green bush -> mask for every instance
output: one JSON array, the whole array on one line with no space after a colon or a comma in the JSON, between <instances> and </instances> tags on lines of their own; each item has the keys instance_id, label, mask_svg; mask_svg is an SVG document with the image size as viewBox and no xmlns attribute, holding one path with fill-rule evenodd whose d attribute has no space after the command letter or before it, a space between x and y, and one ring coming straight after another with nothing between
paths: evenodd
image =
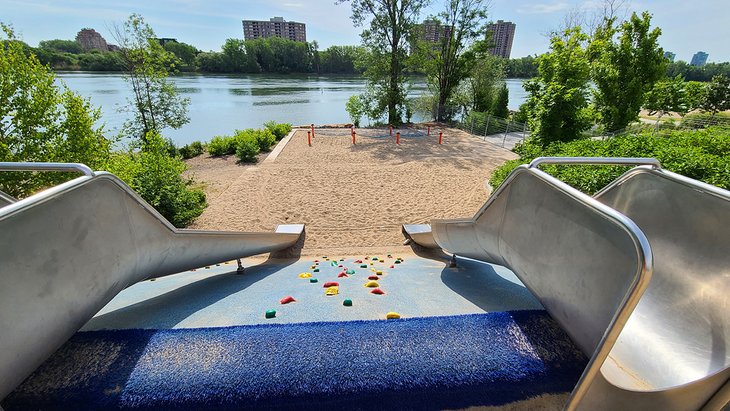
<instances>
[{"instance_id":1,"label":"green bush","mask_svg":"<svg viewBox=\"0 0 730 411\"><path fill-rule=\"evenodd\" d=\"M195 141L178 149L178 153L182 156L183 159L189 159L201 155L205 149L203 145L200 141Z\"/></svg>"},{"instance_id":2,"label":"green bush","mask_svg":"<svg viewBox=\"0 0 730 411\"><path fill-rule=\"evenodd\" d=\"M259 148L257 140L255 136L251 134L242 133L237 143L236 155L240 160L241 162L252 163L257 162L257 156L259 152Z\"/></svg>"},{"instance_id":3,"label":"green bush","mask_svg":"<svg viewBox=\"0 0 730 411\"><path fill-rule=\"evenodd\" d=\"M644 131L638 134L618 136L607 140L584 139L565 143L557 142L542 148L530 139L518 145L513 150L520 155L520 159L509 161L494 171L489 183L494 187L499 186L513 169L519 165L527 163L540 156L630 157L650 157L658 159L665 169L726 189L730 189L730 130L716 127L696 131L672 130ZM600 190L629 168L621 166L546 165L541 167L546 172L588 194L592 194Z\"/></svg>"},{"instance_id":4,"label":"green bush","mask_svg":"<svg viewBox=\"0 0 730 411\"><path fill-rule=\"evenodd\" d=\"M208 152L213 156L219 156L236 153L236 141L234 137L228 136L215 136L208 145Z\"/></svg>"},{"instance_id":5,"label":"green bush","mask_svg":"<svg viewBox=\"0 0 730 411\"><path fill-rule=\"evenodd\" d=\"M283 139L292 129L292 125L288 123L276 123L274 120L264 123L264 127L274 134L276 138L276 141Z\"/></svg>"},{"instance_id":6,"label":"green bush","mask_svg":"<svg viewBox=\"0 0 730 411\"><path fill-rule=\"evenodd\" d=\"M108 170L123 180L145 200L176 227L185 227L201 214L207 205L205 195L201 189L192 187L192 181L183 179L181 175L187 166L179 159L168 155L166 141L157 134L150 131L146 136L147 143L144 150L138 152L114 153L109 161Z\"/></svg>"},{"instance_id":7,"label":"green bush","mask_svg":"<svg viewBox=\"0 0 730 411\"><path fill-rule=\"evenodd\" d=\"M709 113L694 113L686 115L682 120L680 125L684 128L689 128L693 129L704 128L714 126L722 126L726 128L730 128L730 114L722 113L717 113L713 115Z\"/></svg>"},{"instance_id":8,"label":"green bush","mask_svg":"<svg viewBox=\"0 0 730 411\"><path fill-rule=\"evenodd\" d=\"M244 138L251 137L256 141L259 151L269 151L271 146L276 142L276 137L270 130L266 129L247 129L245 130L237 130L234 136L236 143L236 147L240 146L241 142Z\"/></svg>"}]
</instances>

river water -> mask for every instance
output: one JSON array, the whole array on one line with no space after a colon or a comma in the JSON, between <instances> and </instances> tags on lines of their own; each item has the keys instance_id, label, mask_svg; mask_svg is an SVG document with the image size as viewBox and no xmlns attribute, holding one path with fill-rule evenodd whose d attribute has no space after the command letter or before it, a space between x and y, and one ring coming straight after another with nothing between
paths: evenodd
<instances>
[{"instance_id":1,"label":"river water","mask_svg":"<svg viewBox=\"0 0 730 411\"><path fill-rule=\"evenodd\" d=\"M365 81L362 77L342 76L267 75L186 75L171 77L181 95L190 99L189 116L191 121L178 130L167 129L162 132L164 136L170 138L179 146L197 140L206 141L217 135L231 134L236 129L260 127L266 121L288 122L294 125L344 123L351 122L344 106L349 96L364 92ZM131 96L130 86L119 73L68 72L58 74L57 78L72 90L91 100L92 104L102 109L102 119L107 135L115 135L129 114L120 112L120 108L126 107ZM526 95L520 79L507 79L509 93L509 108L514 110L524 102ZM423 79L415 78L409 97L416 97L427 91ZM414 114L413 121L425 121L422 117Z\"/></svg>"}]
</instances>

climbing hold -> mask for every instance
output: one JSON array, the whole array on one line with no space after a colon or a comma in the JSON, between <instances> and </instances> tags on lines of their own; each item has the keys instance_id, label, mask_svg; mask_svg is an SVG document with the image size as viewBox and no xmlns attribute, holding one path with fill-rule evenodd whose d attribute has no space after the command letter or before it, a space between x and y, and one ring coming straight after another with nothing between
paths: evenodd
<instances>
[{"instance_id":1,"label":"climbing hold","mask_svg":"<svg viewBox=\"0 0 730 411\"><path fill-rule=\"evenodd\" d=\"M384 263L384 259L380 259L379 261L380 263Z\"/></svg>"},{"instance_id":2,"label":"climbing hold","mask_svg":"<svg viewBox=\"0 0 730 411\"><path fill-rule=\"evenodd\" d=\"M316 268L312 270L314 271L312 272L316 272L314 273L321 271L317 268Z\"/></svg>"},{"instance_id":3,"label":"climbing hold","mask_svg":"<svg viewBox=\"0 0 730 411\"><path fill-rule=\"evenodd\" d=\"M265 312L265 318L270 319L270 318L274 318L276 315L276 310L270 309Z\"/></svg>"},{"instance_id":4,"label":"climbing hold","mask_svg":"<svg viewBox=\"0 0 730 411\"><path fill-rule=\"evenodd\" d=\"M393 269L394 267L394 265L390 265L389 268Z\"/></svg>"},{"instance_id":5,"label":"climbing hold","mask_svg":"<svg viewBox=\"0 0 730 411\"><path fill-rule=\"evenodd\" d=\"M336 261L331 261L330 265L332 266L336 266L338 265Z\"/></svg>"},{"instance_id":6,"label":"climbing hold","mask_svg":"<svg viewBox=\"0 0 730 411\"><path fill-rule=\"evenodd\" d=\"M379 278L378 276L374 275L370 276L369 275L368 280L378 280Z\"/></svg>"},{"instance_id":7,"label":"climbing hold","mask_svg":"<svg viewBox=\"0 0 730 411\"><path fill-rule=\"evenodd\" d=\"M286 304L297 301L291 296L286 296L280 300L280 304Z\"/></svg>"},{"instance_id":8,"label":"climbing hold","mask_svg":"<svg viewBox=\"0 0 730 411\"><path fill-rule=\"evenodd\" d=\"M367 264L362 264L361 263L360 268L367 268L368 267Z\"/></svg>"},{"instance_id":9,"label":"climbing hold","mask_svg":"<svg viewBox=\"0 0 730 411\"><path fill-rule=\"evenodd\" d=\"M342 258L338 261L344 262L345 261L344 258Z\"/></svg>"},{"instance_id":10,"label":"climbing hold","mask_svg":"<svg viewBox=\"0 0 730 411\"><path fill-rule=\"evenodd\" d=\"M342 272L338 274L338 278L349 277L348 274L344 273L346 272Z\"/></svg>"},{"instance_id":11,"label":"climbing hold","mask_svg":"<svg viewBox=\"0 0 730 411\"><path fill-rule=\"evenodd\" d=\"M374 288L371 292L372 294L381 295L382 295L386 293L379 288Z\"/></svg>"},{"instance_id":12,"label":"climbing hold","mask_svg":"<svg viewBox=\"0 0 730 411\"><path fill-rule=\"evenodd\" d=\"M346 299L343 301L343 305L346 306L352 306L352 300L350 299Z\"/></svg>"},{"instance_id":13,"label":"climbing hold","mask_svg":"<svg viewBox=\"0 0 730 411\"><path fill-rule=\"evenodd\" d=\"M216 264L216 266L220 266L222 264Z\"/></svg>"},{"instance_id":14,"label":"climbing hold","mask_svg":"<svg viewBox=\"0 0 730 411\"><path fill-rule=\"evenodd\" d=\"M355 270L353 269L347 269L346 272L346 274L355 274Z\"/></svg>"},{"instance_id":15,"label":"climbing hold","mask_svg":"<svg viewBox=\"0 0 730 411\"><path fill-rule=\"evenodd\" d=\"M375 281L369 281L363 286L371 288L379 287L379 284Z\"/></svg>"},{"instance_id":16,"label":"climbing hold","mask_svg":"<svg viewBox=\"0 0 730 411\"><path fill-rule=\"evenodd\" d=\"M393 258L391 254L389 254L388 253L387 258Z\"/></svg>"},{"instance_id":17,"label":"climbing hold","mask_svg":"<svg viewBox=\"0 0 730 411\"><path fill-rule=\"evenodd\" d=\"M338 293L338 287L336 286L331 286L333 287L328 287L325 292L325 295L330 296L337 295Z\"/></svg>"},{"instance_id":18,"label":"climbing hold","mask_svg":"<svg viewBox=\"0 0 730 411\"><path fill-rule=\"evenodd\" d=\"M395 312L388 312L386 315L386 319L397 319L401 318L400 314L399 314Z\"/></svg>"},{"instance_id":19,"label":"climbing hold","mask_svg":"<svg viewBox=\"0 0 730 411\"><path fill-rule=\"evenodd\" d=\"M320 261L318 260L314 260L315 263L318 263Z\"/></svg>"},{"instance_id":20,"label":"climbing hold","mask_svg":"<svg viewBox=\"0 0 730 411\"><path fill-rule=\"evenodd\" d=\"M311 278L312 276L312 274L308 272L302 272L304 273L300 273L299 276L301 278Z\"/></svg>"},{"instance_id":21,"label":"climbing hold","mask_svg":"<svg viewBox=\"0 0 730 411\"><path fill-rule=\"evenodd\" d=\"M372 259L373 261L377 261L380 259L377 257L373 257Z\"/></svg>"},{"instance_id":22,"label":"climbing hold","mask_svg":"<svg viewBox=\"0 0 730 411\"><path fill-rule=\"evenodd\" d=\"M316 278L310 278L310 283L317 283L318 281L318 279Z\"/></svg>"},{"instance_id":23,"label":"climbing hold","mask_svg":"<svg viewBox=\"0 0 730 411\"><path fill-rule=\"evenodd\" d=\"M196 269L192 269L189 271L194 271L192 272L196 271Z\"/></svg>"},{"instance_id":24,"label":"climbing hold","mask_svg":"<svg viewBox=\"0 0 730 411\"><path fill-rule=\"evenodd\" d=\"M378 271L375 271L376 275L381 275L384 273L380 270L376 270Z\"/></svg>"},{"instance_id":25,"label":"climbing hold","mask_svg":"<svg viewBox=\"0 0 730 411\"><path fill-rule=\"evenodd\" d=\"M314 269L318 267L316 265L312 265L311 264L310 269Z\"/></svg>"},{"instance_id":26,"label":"climbing hold","mask_svg":"<svg viewBox=\"0 0 730 411\"><path fill-rule=\"evenodd\" d=\"M154 281L157 279L155 278L151 278L150 281Z\"/></svg>"},{"instance_id":27,"label":"climbing hold","mask_svg":"<svg viewBox=\"0 0 730 411\"><path fill-rule=\"evenodd\" d=\"M325 282L323 286L325 288L336 286L338 286L340 285L336 282Z\"/></svg>"},{"instance_id":28,"label":"climbing hold","mask_svg":"<svg viewBox=\"0 0 730 411\"><path fill-rule=\"evenodd\" d=\"M325 259L328 259L328 256L324 256L321 258Z\"/></svg>"},{"instance_id":29,"label":"climbing hold","mask_svg":"<svg viewBox=\"0 0 730 411\"><path fill-rule=\"evenodd\" d=\"M371 267L374 263L372 262L370 263Z\"/></svg>"},{"instance_id":30,"label":"climbing hold","mask_svg":"<svg viewBox=\"0 0 730 411\"><path fill-rule=\"evenodd\" d=\"M395 260L394 264L395 262L395 264L399 264L402 262L399 260Z\"/></svg>"},{"instance_id":31,"label":"climbing hold","mask_svg":"<svg viewBox=\"0 0 730 411\"><path fill-rule=\"evenodd\" d=\"M205 269L210 269L210 266L205 266Z\"/></svg>"},{"instance_id":32,"label":"climbing hold","mask_svg":"<svg viewBox=\"0 0 730 411\"><path fill-rule=\"evenodd\" d=\"M355 260L355 263L358 264L360 264L364 261L357 259L359 260Z\"/></svg>"},{"instance_id":33,"label":"climbing hold","mask_svg":"<svg viewBox=\"0 0 730 411\"><path fill-rule=\"evenodd\" d=\"M343 266L344 265L340 264L339 263L338 268L342 268Z\"/></svg>"}]
</instances>

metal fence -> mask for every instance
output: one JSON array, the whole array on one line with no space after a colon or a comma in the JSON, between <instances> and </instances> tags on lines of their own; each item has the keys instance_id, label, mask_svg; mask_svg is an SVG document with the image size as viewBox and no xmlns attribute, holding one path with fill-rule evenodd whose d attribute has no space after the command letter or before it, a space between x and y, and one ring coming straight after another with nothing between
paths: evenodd
<instances>
[{"instance_id":1,"label":"metal fence","mask_svg":"<svg viewBox=\"0 0 730 411\"><path fill-rule=\"evenodd\" d=\"M511 149L519 142L530 136L530 130L527 124L521 123L487 114L477 113L473 112L463 121L456 124L458 128L492 143L505 148Z\"/></svg>"}]
</instances>

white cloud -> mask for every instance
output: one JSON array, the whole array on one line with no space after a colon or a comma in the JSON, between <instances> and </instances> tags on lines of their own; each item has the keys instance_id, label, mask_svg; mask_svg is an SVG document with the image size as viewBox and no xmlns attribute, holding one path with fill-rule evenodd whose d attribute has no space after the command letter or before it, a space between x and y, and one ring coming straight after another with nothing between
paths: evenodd
<instances>
[{"instance_id":1,"label":"white cloud","mask_svg":"<svg viewBox=\"0 0 730 411\"><path fill-rule=\"evenodd\" d=\"M529 3L524 5L517 8L516 12L523 14L546 14L558 12L566 10L570 7L568 3L562 2L558 2L554 3Z\"/></svg>"}]
</instances>

